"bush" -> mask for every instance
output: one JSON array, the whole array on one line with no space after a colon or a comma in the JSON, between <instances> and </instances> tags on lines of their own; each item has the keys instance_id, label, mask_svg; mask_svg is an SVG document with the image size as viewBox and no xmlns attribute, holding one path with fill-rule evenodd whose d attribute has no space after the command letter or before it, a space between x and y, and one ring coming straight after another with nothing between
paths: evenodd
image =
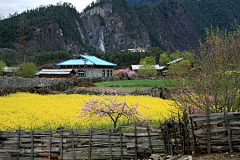
<instances>
[{"instance_id":1,"label":"bush","mask_svg":"<svg viewBox=\"0 0 240 160\"><path fill-rule=\"evenodd\" d=\"M36 73L38 72L36 68L36 64L31 62L29 63L25 63L20 65L20 68L18 72L17 73L18 76L21 76L25 78L32 78L35 74Z\"/></svg>"}]
</instances>

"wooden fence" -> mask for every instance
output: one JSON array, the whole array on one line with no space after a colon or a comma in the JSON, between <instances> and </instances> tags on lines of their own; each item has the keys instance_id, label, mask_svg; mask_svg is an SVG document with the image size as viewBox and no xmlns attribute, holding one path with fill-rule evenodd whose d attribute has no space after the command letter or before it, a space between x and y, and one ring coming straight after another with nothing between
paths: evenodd
<instances>
[{"instance_id":1,"label":"wooden fence","mask_svg":"<svg viewBox=\"0 0 240 160\"><path fill-rule=\"evenodd\" d=\"M153 154L159 153L167 155L190 154L200 152L204 152L227 151L231 152L240 150L240 112L217 113L210 114L188 115L185 113L177 120L168 120L163 123L159 123L159 127L155 129L149 127L125 126L120 126L117 128L109 128L106 130L98 130L93 128L87 129L66 129L61 127L55 130L40 131L26 130L21 130L21 128L14 132L6 131L0 131L0 160L17 159L32 159L36 160L51 159L60 159L64 160L71 159L134 159L149 158Z\"/></svg>"},{"instance_id":2,"label":"wooden fence","mask_svg":"<svg viewBox=\"0 0 240 160\"><path fill-rule=\"evenodd\" d=\"M227 112L223 113L202 114L190 115L189 116L193 121L195 125L194 126L194 133L195 137L196 137L194 141L196 144L200 152L205 152L209 153L219 151L226 151L231 152L236 151L240 151L240 112Z\"/></svg>"},{"instance_id":3,"label":"wooden fence","mask_svg":"<svg viewBox=\"0 0 240 160\"><path fill-rule=\"evenodd\" d=\"M145 157L149 157L153 153L165 153L165 143L162 139L162 134L160 130L138 127L135 124L135 127L125 126L121 126L118 128L99 131L95 129L62 129L61 127L57 130L40 131L26 130L22 130L19 128L16 132L2 131L0 133L2 143L0 149L0 159L48 159L52 159L56 158L65 160L70 159L136 159Z\"/></svg>"}]
</instances>

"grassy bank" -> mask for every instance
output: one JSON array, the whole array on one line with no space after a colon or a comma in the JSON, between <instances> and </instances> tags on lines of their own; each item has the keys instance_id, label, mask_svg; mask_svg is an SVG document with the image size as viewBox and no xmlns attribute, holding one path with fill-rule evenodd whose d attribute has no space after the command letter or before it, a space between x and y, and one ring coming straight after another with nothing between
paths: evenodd
<instances>
[{"instance_id":1,"label":"grassy bank","mask_svg":"<svg viewBox=\"0 0 240 160\"><path fill-rule=\"evenodd\" d=\"M109 87L171 87L174 85L168 80L122 80L120 81L108 81L99 83L95 83L96 86Z\"/></svg>"}]
</instances>

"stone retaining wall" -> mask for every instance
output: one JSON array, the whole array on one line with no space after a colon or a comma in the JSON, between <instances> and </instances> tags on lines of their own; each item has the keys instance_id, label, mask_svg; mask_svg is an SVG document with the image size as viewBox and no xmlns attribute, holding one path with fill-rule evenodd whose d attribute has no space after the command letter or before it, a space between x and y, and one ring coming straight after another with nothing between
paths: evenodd
<instances>
[{"instance_id":1,"label":"stone retaining wall","mask_svg":"<svg viewBox=\"0 0 240 160\"><path fill-rule=\"evenodd\" d=\"M0 79L0 88L25 88L40 87L44 87L55 86L60 84L64 84L64 86L69 86L73 85L73 80L71 79L67 79L49 78L29 78L13 77L1 76Z\"/></svg>"}]
</instances>

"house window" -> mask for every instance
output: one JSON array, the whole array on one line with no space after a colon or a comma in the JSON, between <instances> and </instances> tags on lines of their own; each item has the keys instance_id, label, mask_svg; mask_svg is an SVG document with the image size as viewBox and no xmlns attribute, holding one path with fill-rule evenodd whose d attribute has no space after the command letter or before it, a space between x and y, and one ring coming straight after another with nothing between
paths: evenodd
<instances>
[{"instance_id":1,"label":"house window","mask_svg":"<svg viewBox=\"0 0 240 160\"><path fill-rule=\"evenodd\" d=\"M79 70L78 72L78 76L81 77L85 77L85 71L83 70Z\"/></svg>"},{"instance_id":2,"label":"house window","mask_svg":"<svg viewBox=\"0 0 240 160\"><path fill-rule=\"evenodd\" d=\"M105 77L105 70L102 70L102 77Z\"/></svg>"},{"instance_id":3,"label":"house window","mask_svg":"<svg viewBox=\"0 0 240 160\"><path fill-rule=\"evenodd\" d=\"M107 77L109 77L109 70L107 70Z\"/></svg>"},{"instance_id":4,"label":"house window","mask_svg":"<svg viewBox=\"0 0 240 160\"><path fill-rule=\"evenodd\" d=\"M112 77L113 76L112 71L111 69L110 71L110 77Z\"/></svg>"}]
</instances>

